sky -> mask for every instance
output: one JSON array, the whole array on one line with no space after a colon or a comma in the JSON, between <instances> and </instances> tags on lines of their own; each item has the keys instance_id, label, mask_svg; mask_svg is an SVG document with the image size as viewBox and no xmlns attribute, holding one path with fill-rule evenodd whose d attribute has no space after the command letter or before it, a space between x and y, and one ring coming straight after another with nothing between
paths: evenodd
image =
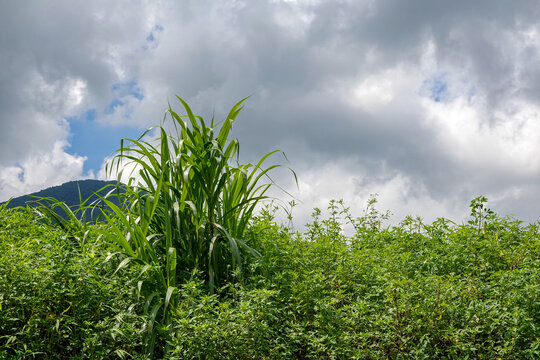
<instances>
[{"instance_id":1,"label":"sky","mask_svg":"<svg viewBox=\"0 0 540 360\"><path fill-rule=\"evenodd\" d=\"M540 220L540 8L539 1L462 0L446 1L420 0L316 0L56 1L2 1L0 9L0 201L76 179L105 179L104 164L119 146L121 138L132 138L162 121L168 106L181 110L176 94L185 99L196 113L206 118L222 118L239 99L250 96L234 125L233 136L240 141L241 161L252 161L277 148L288 157L277 156L270 160L285 165L273 175L276 182L296 199L293 216L298 227L309 221L314 207L325 209L331 199L343 199L355 217L362 216L370 194L377 194L379 210L391 210L394 224L410 215L423 217L427 223L441 216L459 223L467 220L470 200L484 194L489 200L488 206L501 215L511 214L527 222ZM275 192L284 203L292 199L287 194ZM294 169L298 178L298 186L287 167Z\"/></svg>"}]
</instances>

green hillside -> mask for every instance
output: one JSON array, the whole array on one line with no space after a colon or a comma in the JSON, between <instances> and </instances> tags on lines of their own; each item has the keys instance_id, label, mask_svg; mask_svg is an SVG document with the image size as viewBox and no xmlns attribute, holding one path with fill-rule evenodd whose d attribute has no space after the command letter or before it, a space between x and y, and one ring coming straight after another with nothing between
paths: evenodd
<instances>
[{"instance_id":1,"label":"green hillside","mask_svg":"<svg viewBox=\"0 0 540 360\"><path fill-rule=\"evenodd\" d=\"M80 205L79 191L83 201L89 198L93 201L98 198L93 195L105 186L109 184L114 184L117 182L87 179L67 182L61 185L52 187L33 193L13 198L9 201L8 208L12 208L20 206L26 206L27 204L31 206L35 203L36 199L35 197L51 197L65 203L69 206L75 206ZM99 193L105 195L106 191Z\"/></svg>"}]
</instances>

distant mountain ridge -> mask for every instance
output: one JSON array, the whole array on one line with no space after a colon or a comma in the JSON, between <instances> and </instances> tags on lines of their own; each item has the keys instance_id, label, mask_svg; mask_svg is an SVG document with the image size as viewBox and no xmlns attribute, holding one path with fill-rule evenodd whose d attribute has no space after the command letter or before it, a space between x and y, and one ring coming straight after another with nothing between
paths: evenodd
<instances>
[{"instance_id":1,"label":"distant mountain ridge","mask_svg":"<svg viewBox=\"0 0 540 360\"><path fill-rule=\"evenodd\" d=\"M71 207L75 207L80 205L80 199L83 201L90 198L90 202L97 199L95 193L107 185L112 184L116 184L116 181L108 181L87 179L85 180L78 180L70 181L58 186L54 186L37 192L13 198L6 207L8 208L12 208L20 206L32 205L37 199L32 196L43 197L52 197L62 202ZM98 193L103 196L111 189L106 189ZM80 190L80 198L79 197L79 188Z\"/></svg>"}]
</instances>

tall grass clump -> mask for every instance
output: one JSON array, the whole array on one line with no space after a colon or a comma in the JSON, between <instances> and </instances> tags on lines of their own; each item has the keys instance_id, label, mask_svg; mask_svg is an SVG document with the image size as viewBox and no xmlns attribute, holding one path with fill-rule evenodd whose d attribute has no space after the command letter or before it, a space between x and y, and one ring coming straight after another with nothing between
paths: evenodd
<instances>
[{"instance_id":1,"label":"tall grass clump","mask_svg":"<svg viewBox=\"0 0 540 360\"><path fill-rule=\"evenodd\" d=\"M129 174L128 186L110 195L121 198L118 207L108 196L102 201L112 210L105 214L109 225L103 234L116 244L124 258L118 269L133 261L142 265L142 272L145 276L139 283L139 292L145 296L151 320L149 325L153 338L148 340L148 346L152 349L156 332L150 328L157 322L167 326L171 312L175 306L175 294L180 284L191 279L195 273L202 277L211 293L226 283L242 279L242 264L245 260L244 254L260 255L242 238L258 202L267 198L265 194L272 184L268 172L280 165L274 165L264 168L263 163L278 150L265 154L256 164L238 164L239 142L228 138L233 124L246 98L235 104L222 122L218 124L213 118L208 126L201 116L194 115L191 109L183 99L177 96L187 115L180 115L169 106L163 124L149 129L137 139L122 139L120 148L107 168L108 175L117 173L119 180L127 166L133 170ZM165 129L165 122L169 118L172 122L172 132ZM146 140L153 132L158 133L157 139Z\"/></svg>"}]
</instances>

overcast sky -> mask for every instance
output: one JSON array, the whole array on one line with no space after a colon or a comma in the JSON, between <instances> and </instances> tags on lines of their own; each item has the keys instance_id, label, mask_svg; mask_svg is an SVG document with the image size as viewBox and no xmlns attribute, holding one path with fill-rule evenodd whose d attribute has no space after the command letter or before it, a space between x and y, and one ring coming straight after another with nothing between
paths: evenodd
<instances>
[{"instance_id":1,"label":"overcast sky","mask_svg":"<svg viewBox=\"0 0 540 360\"><path fill-rule=\"evenodd\" d=\"M524 221L540 220L540 1L332 0L262 1L48 1L1 1L0 10L0 201L75 179L103 177L103 162L119 146L120 138L137 136L143 130L162 121L168 102L180 109L173 95L180 94L204 118L225 116L229 108L243 97L252 95L236 122L233 135L239 139L243 160L253 160L274 149L284 150L290 162L274 158L297 171L299 190L286 172L276 173L277 181L295 195L300 204L294 211L297 224L305 223L314 207L326 208L329 200L343 198L355 216L361 216L370 193L379 193L379 209L393 211L394 223L409 215L419 215L430 221L443 216L459 222L467 219L469 201L480 194L488 197L490 207L500 214L514 214Z\"/></svg>"}]
</instances>

